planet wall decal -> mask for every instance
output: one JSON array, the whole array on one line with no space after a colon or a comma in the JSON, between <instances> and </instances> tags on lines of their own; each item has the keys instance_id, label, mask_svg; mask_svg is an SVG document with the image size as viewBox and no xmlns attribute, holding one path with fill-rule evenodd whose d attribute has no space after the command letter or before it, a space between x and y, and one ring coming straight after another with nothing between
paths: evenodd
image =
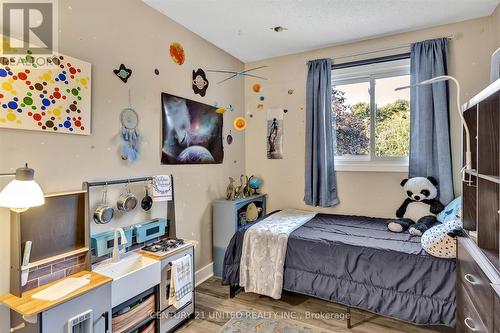
<instances>
[{"instance_id":1,"label":"planet wall decal","mask_svg":"<svg viewBox=\"0 0 500 333\"><path fill-rule=\"evenodd\" d=\"M238 117L234 120L233 124L235 129L239 131L241 131L245 130L246 126L247 126L247 122L245 118L243 117Z\"/></svg>"},{"instance_id":2,"label":"planet wall decal","mask_svg":"<svg viewBox=\"0 0 500 333\"><path fill-rule=\"evenodd\" d=\"M181 44L177 42L175 42L170 45L170 54L171 58L176 64L181 65L184 63L185 59L185 53L183 48Z\"/></svg>"}]
</instances>

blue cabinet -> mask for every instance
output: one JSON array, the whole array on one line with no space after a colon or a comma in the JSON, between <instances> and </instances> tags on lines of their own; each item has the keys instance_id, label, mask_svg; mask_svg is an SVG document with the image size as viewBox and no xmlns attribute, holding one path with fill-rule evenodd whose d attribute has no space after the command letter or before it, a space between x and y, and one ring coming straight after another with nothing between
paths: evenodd
<instances>
[{"instance_id":1,"label":"blue cabinet","mask_svg":"<svg viewBox=\"0 0 500 333\"><path fill-rule=\"evenodd\" d=\"M266 194L260 194L245 198L232 201L228 200L217 200L213 202L213 250L214 272L214 276L222 276L223 263L225 252L230 240L234 234L244 223L244 213L248 204L253 203L262 210L258 216L266 215Z\"/></svg>"}]
</instances>

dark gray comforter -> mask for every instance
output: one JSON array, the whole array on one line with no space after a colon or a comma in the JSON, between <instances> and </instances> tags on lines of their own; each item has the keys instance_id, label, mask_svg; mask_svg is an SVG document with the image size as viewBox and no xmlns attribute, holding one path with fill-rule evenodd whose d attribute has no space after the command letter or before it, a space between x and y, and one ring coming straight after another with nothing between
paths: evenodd
<instances>
[{"instance_id":1,"label":"dark gray comforter","mask_svg":"<svg viewBox=\"0 0 500 333\"><path fill-rule=\"evenodd\" d=\"M393 233L387 230L387 219L351 216L320 214L292 233L288 241L284 273L284 289L340 303L398 319L418 324L454 326L455 318L455 260L435 258L425 253L420 244L420 237L413 237L406 233ZM223 272L223 285L239 285L239 264L243 236L249 225L234 235L226 251Z\"/></svg>"}]
</instances>

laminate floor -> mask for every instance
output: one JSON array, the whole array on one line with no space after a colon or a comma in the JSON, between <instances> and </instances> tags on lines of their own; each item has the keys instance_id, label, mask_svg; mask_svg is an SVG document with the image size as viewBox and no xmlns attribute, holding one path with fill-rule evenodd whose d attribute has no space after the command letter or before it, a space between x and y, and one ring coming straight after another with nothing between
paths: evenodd
<instances>
[{"instance_id":1,"label":"laminate floor","mask_svg":"<svg viewBox=\"0 0 500 333\"><path fill-rule=\"evenodd\" d=\"M420 333L443 332L454 332L454 330L444 327L428 327L418 326L385 317L380 316L364 311L352 309L351 318L353 327L349 331L346 327L346 310L345 306L297 294L284 292L280 300L275 300L271 298L251 293L240 293L233 299L228 298L228 287L222 286L219 278L213 277L196 287L196 317L177 331L183 333L217 333L224 324L231 319L232 315L240 311L249 311L256 315L267 318L278 319L304 326L305 325L327 333L339 332L360 333L390 333L403 332Z\"/></svg>"}]
</instances>

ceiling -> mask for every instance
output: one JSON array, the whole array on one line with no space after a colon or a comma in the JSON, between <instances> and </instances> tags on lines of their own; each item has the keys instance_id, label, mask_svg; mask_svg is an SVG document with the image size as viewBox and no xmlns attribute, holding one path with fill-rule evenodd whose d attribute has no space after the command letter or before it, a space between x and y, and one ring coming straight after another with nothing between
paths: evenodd
<instances>
[{"instance_id":1,"label":"ceiling","mask_svg":"<svg viewBox=\"0 0 500 333\"><path fill-rule=\"evenodd\" d=\"M500 0L142 0L147 4L244 62L248 62L321 48L336 44L345 43L424 28L491 15ZM289 29L278 33L273 30L274 26L282 26Z\"/></svg>"}]
</instances>

